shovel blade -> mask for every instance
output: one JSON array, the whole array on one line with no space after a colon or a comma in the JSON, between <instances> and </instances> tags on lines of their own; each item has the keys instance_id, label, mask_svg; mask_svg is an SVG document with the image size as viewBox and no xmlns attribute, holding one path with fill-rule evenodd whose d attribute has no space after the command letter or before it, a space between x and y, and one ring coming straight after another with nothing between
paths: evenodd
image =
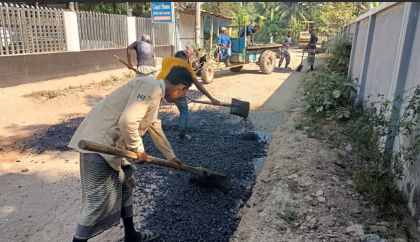
<instances>
[{"instance_id":1,"label":"shovel blade","mask_svg":"<svg viewBox=\"0 0 420 242\"><path fill-rule=\"evenodd\" d=\"M296 70L298 72L300 72L303 67L303 65L299 65Z\"/></svg>"},{"instance_id":2,"label":"shovel blade","mask_svg":"<svg viewBox=\"0 0 420 242\"><path fill-rule=\"evenodd\" d=\"M251 103L247 102L232 98L232 103L231 101L232 106L230 109L230 114L236 115L245 118L247 118L249 114L250 104Z\"/></svg>"}]
</instances>

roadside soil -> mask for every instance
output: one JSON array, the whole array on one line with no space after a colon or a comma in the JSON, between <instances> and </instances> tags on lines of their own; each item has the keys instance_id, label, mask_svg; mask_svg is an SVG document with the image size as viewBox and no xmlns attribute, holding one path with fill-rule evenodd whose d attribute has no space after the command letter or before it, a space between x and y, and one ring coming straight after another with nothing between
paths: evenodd
<instances>
[{"instance_id":1,"label":"roadside soil","mask_svg":"<svg viewBox=\"0 0 420 242\"><path fill-rule=\"evenodd\" d=\"M387 221L380 220L380 214L376 207L369 202L368 198L357 192L354 185L352 168L355 166L350 154L345 148L348 143L342 143L342 148L332 148L326 141L308 137L306 130L311 127L304 127L302 131L295 128L304 115L304 94L300 85L305 74L292 73L286 82L290 80L294 83L299 83L299 87L290 93L291 97L286 99L286 105L282 104L283 117L277 129L273 132L266 158L260 172L253 190L253 194L239 214L242 218L237 230L230 242L251 241L278 242L319 242L323 241L350 242L386 242L380 238L390 231L394 229ZM404 234L400 234L395 238L388 240L397 242L418 241L416 238L410 239ZM321 59L317 59L315 67L315 72L321 72L323 68Z\"/></svg>"}]
</instances>

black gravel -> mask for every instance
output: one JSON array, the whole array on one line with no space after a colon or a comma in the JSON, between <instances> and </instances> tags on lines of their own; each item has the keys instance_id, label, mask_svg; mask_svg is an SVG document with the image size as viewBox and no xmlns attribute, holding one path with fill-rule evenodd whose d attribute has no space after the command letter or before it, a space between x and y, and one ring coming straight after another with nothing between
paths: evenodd
<instances>
[{"instance_id":1,"label":"black gravel","mask_svg":"<svg viewBox=\"0 0 420 242\"><path fill-rule=\"evenodd\" d=\"M292 69L288 69L281 67L282 68L276 67L275 68L273 71L273 72L280 73L290 73L294 71Z\"/></svg>"},{"instance_id":2,"label":"black gravel","mask_svg":"<svg viewBox=\"0 0 420 242\"><path fill-rule=\"evenodd\" d=\"M140 214L142 222L139 229L150 229L158 231L162 236L158 241L228 241L235 231L240 220L236 215L238 211L250 197L255 179L254 158L265 156L265 146L253 135L242 135L244 125L231 122L232 116L224 113L218 113L206 110L200 110L190 114L189 121L189 133L194 137L187 145L181 145L176 143L178 132L178 117L174 118L162 115L162 124L166 134L172 145L175 153L186 165L199 166L226 173L230 176L230 187L217 187L209 186L188 174L150 165L139 166L136 173L136 205L144 208ZM146 145L147 154L163 157L154 145ZM151 140L147 134L144 140L144 144L151 144ZM150 205L150 209L145 208Z\"/></svg>"},{"instance_id":3,"label":"black gravel","mask_svg":"<svg viewBox=\"0 0 420 242\"><path fill-rule=\"evenodd\" d=\"M252 188L255 182L257 165L261 165L261 157L265 156L265 146L256 135L251 132L252 124L248 121L237 122L239 118L228 113L205 109L189 113L189 132L193 137L189 143L183 145L177 143L178 135L178 114L161 113L162 125L166 135L179 159L185 164L193 166L199 166L226 173L230 176L230 181L227 186L218 187L209 185L196 177L187 173L153 165L147 164L135 167L136 185L134 191L134 206L137 212L135 220L141 220L136 226L139 230L149 229L157 231L161 236L157 241L228 241L236 229L241 218L237 214L240 208L244 206L252 193ZM44 134L40 134L25 143L25 149L32 148L38 153L42 153L47 150L67 150L67 145L82 119L77 118L58 125L51 126ZM143 140L148 154L159 157L164 157L155 146L147 133Z\"/></svg>"},{"instance_id":4,"label":"black gravel","mask_svg":"<svg viewBox=\"0 0 420 242\"><path fill-rule=\"evenodd\" d=\"M74 133L84 118L73 118L59 124L50 126L46 131L35 135L24 141L22 146L19 148L21 152L30 151L36 154L41 154L47 151L66 151L71 150L67 146L71 139Z\"/></svg>"}]
</instances>

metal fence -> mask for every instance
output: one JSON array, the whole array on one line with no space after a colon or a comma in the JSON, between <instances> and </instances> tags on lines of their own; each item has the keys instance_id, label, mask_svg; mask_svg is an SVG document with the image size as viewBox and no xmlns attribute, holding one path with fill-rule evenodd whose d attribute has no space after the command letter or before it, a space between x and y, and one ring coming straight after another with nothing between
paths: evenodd
<instances>
[{"instance_id":1,"label":"metal fence","mask_svg":"<svg viewBox=\"0 0 420 242\"><path fill-rule=\"evenodd\" d=\"M141 36L144 34L148 34L151 38L151 42L154 46L167 45L172 45L172 40L174 39L173 30L173 24L161 23L152 23L152 22L151 18L148 18L136 17L136 38L137 40L141 40Z\"/></svg>"},{"instance_id":2,"label":"metal fence","mask_svg":"<svg viewBox=\"0 0 420 242\"><path fill-rule=\"evenodd\" d=\"M25 5L20 6L18 5L4 3L0 3L0 37L2 49L0 55L6 55L21 54L45 52L64 51L66 50L64 22L63 17L63 9L36 8Z\"/></svg>"},{"instance_id":3,"label":"metal fence","mask_svg":"<svg viewBox=\"0 0 420 242\"><path fill-rule=\"evenodd\" d=\"M128 39L127 20L127 16L122 15L118 15L98 13L79 11L81 12L76 12L77 17L80 45L80 50L106 49L113 48L123 48L127 46Z\"/></svg>"}]
</instances>

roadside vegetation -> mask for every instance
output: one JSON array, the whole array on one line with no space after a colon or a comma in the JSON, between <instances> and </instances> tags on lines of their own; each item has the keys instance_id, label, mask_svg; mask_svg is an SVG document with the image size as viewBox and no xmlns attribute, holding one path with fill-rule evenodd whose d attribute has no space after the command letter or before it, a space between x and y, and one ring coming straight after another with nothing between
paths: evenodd
<instances>
[{"instance_id":1,"label":"roadside vegetation","mask_svg":"<svg viewBox=\"0 0 420 242\"><path fill-rule=\"evenodd\" d=\"M380 235L391 240L400 234L405 234L409 217L404 197L397 187L397 181L403 177L404 170L407 166L416 162L420 151L420 141L418 121L418 115L420 108L420 87L416 86L406 91L404 98L397 97L393 100L388 100L381 94L371 97L360 107L355 107L358 85L357 80L352 80L347 77L348 64L350 59L351 43L349 39L341 38L335 40L331 47L331 54L326 59L325 71L307 76L304 81L304 92L306 104L305 114L302 120L296 122L296 129L303 130L307 133L309 137L320 139L325 145L332 149L346 150L350 155L353 164L347 164L353 168L353 174L356 188L376 207L382 218L390 223L392 228L385 234ZM402 145L404 139L412 139L411 145ZM392 150L391 145L395 140L399 141ZM399 107L406 107L401 115Z\"/></svg>"},{"instance_id":2,"label":"roadside vegetation","mask_svg":"<svg viewBox=\"0 0 420 242\"><path fill-rule=\"evenodd\" d=\"M37 100L44 101L58 97L85 91L85 90L94 88L98 87L102 87L115 86L123 84L135 77L135 74L131 72L124 72L123 77L120 78L112 75L108 78L99 82L95 82L87 85L71 86L67 87L63 89L50 90L46 90L38 91L23 95L23 97L36 99Z\"/></svg>"}]
</instances>

